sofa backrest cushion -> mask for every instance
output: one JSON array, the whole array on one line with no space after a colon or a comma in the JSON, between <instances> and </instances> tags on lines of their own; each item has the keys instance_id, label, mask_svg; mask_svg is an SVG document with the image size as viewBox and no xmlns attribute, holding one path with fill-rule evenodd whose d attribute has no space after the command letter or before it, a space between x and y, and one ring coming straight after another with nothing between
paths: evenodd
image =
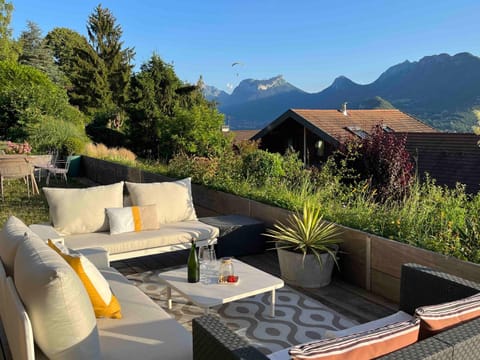
<instances>
[{"instance_id":1,"label":"sofa backrest cushion","mask_svg":"<svg viewBox=\"0 0 480 360\"><path fill-rule=\"evenodd\" d=\"M157 206L152 204L153 205L141 206L135 206L120 208L107 208L106 210L109 222L110 230L111 235L129 232L136 232L146 230L151 230L158 229L160 225L159 223L157 211Z\"/></svg>"},{"instance_id":2,"label":"sofa backrest cushion","mask_svg":"<svg viewBox=\"0 0 480 360\"><path fill-rule=\"evenodd\" d=\"M29 229L21 220L14 216L10 216L5 223L0 233L0 256L1 260L4 264L7 275L13 275L13 272L15 256L18 247L24 240L24 234L31 231Z\"/></svg>"},{"instance_id":3,"label":"sofa backrest cushion","mask_svg":"<svg viewBox=\"0 0 480 360\"><path fill-rule=\"evenodd\" d=\"M48 239L48 245L62 257L72 268L79 277L87 292L94 310L95 316L99 318L104 317L119 319L122 317L120 304L117 299L112 293L107 281L100 272L86 257L79 253L71 252L67 249L60 249L55 243Z\"/></svg>"},{"instance_id":4,"label":"sofa backrest cushion","mask_svg":"<svg viewBox=\"0 0 480 360\"><path fill-rule=\"evenodd\" d=\"M18 295L11 277L5 278L2 285L4 290L4 302L5 310L2 316L2 321L4 329L8 342L10 351L13 359L30 360L34 360L35 356L34 341L31 323L27 313Z\"/></svg>"},{"instance_id":5,"label":"sofa backrest cushion","mask_svg":"<svg viewBox=\"0 0 480 360\"><path fill-rule=\"evenodd\" d=\"M100 359L100 348L95 316L87 293L80 280L71 267L54 251L49 247L35 234L30 234L18 248L15 260L15 286L31 320L35 342L47 357L53 359Z\"/></svg>"},{"instance_id":6,"label":"sofa backrest cushion","mask_svg":"<svg viewBox=\"0 0 480 360\"><path fill-rule=\"evenodd\" d=\"M4 285L6 281L7 277L4 266L3 265L1 261L0 262L0 319L4 318L5 304L5 289Z\"/></svg>"},{"instance_id":7,"label":"sofa backrest cushion","mask_svg":"<svg viewBox=\"0 0 480 360\"><path fill-rule=\"evenodd\" d=\"M149 183L135 183L125 182L131 198L132 204L138 206L144 206L154 204L157 206L157 213L160 224L184 221L193 220L197 220L191 190L191 179L188 178L171 182Z\"/></svg>"},{"instance_id":8,"label":"sofa backrest cushion","mask_svg":"<svg viewBox=\"0 0 480 360\"><path fill-rule=\"evenodd\" d=\"M326 359L330 360L357 359L372 359L389 353L414 343L418 340L419 328L419 320L415 319L410 321L399 322L367 332L354 334L343 337L331 339L325 339L305 344L292 347L289 352L292 359Z\"/></svg>"},{"instance_id":9,"label":"sofa backrest cushion","mask_svg":"<svg viewBox=\"0 0 480 360\"><path fill-rule=\"evenodd\" d=\"M422 339L436 334L447 329L475 318L480 317L480 293L469 297L455 301L434 305L425 306L417 308L415 314L421 320L420 331L420 336Z\"/></svg>"},{"instance_id":10,"label":"sofa backrest cushion","mask_svg":"<svg viewBox=\"0 0 480 360\"><path fill-rule=\"evenodd\" d=\"M50 218L55 229L62 235L108 231L110 226L104 209L108 208L123 207L123 181L116 184L79 189L50 188L44 187L43 189L49 206Z\"/></svg>"}]
</instances>

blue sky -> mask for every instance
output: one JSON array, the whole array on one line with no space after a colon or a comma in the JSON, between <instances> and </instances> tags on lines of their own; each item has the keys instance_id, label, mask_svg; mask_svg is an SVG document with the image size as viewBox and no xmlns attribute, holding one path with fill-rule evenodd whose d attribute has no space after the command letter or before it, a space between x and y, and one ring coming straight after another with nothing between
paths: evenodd
<instances>
[{"instance_id":1,"label":"blue sky","mask_svg":"<svg viewBox=\"0 0 480 360\"><path fill-rule=\"evenodd\" d=\"M136 69L156 51L166 62L173 63L176 73L182 80L195 83L201 74L206 83L228 91L228 84L235 86L244 78L266 79L281 74L292 84L310 92L317 92L328 86L338 75L343 75L358 83L365 84L373 81L390 66L407 60L417 61L424 56L442 53L454 54L466 51L478 56L480 43L480 1L405 0L399 1L344 0L336 2L320 0L187 0L173 1L151 0L107 0L101 5L110 9L123 29L123 39L126 46L136 47ZM45 34L55 27L67 27L86 35L86 20L100 2L88 0L12 0L15 7L12 23L15 38L26 28L26 22L30 20L38 24ZM231 67L232 62L242 62L239 66Z\"/></svg>"}]
</instances>

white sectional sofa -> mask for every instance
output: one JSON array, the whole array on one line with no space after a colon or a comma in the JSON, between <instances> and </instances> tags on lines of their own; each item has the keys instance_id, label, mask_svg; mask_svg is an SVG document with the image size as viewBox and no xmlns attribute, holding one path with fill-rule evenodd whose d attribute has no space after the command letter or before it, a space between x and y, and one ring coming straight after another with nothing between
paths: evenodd
<instances>
[{"instance_id":1,"label":"white sectional sofa","mask_svg":"<svg viewBox=\"0 0 480 360\"><path fill-rule=\"evenodd\" d=\"M10 217L0 233L0 313L13 359L136 359L192 359L192 345L191 334L115 269L108 267L107 253L101 249L90 249L86 254L95 255L90 257L105 278L121 306L122 319L96 318L83 285L67 262L18 219Z\"/></svg>"},{"instance_id":2,"label":"white sectional sofa","mask_svg":"<svg viewBox=\"0 0 480 360\"><path fill-rule=\"evenodd\" d=\"M190 178L174 182L144 184L126 183L133 206L124 206L124 183L80 189L43 188L49 207L51 224L35 224L28 227L20 220L14 217L9 218L0 232L0 313L13 359L129 359L192 359L192 335L114 268L109 267L110 261L188 248L192 239L199 245L215 243L220 230L197 220L190 187ZM84 267L77 268L67 259L71 256L67 247L79 251L104 285L101 291L92 286ZM121 318L98 317L96 301L106 288L111 300L110 305L118 302L121 309ZM51 244L66 248L66 256L60 250ZM78 260L82 257L77 253L72 257Z\"/></svg>"},{"instance_id":3,"label":"white sectional sofa","mask_svg":"<svg viewBox=\"0 0 480 360\"><path fill-rule=\"evenodd\" d=\"M79 189L43 188L49 207L51 224L35 224L30 226L32 230L45 240L50 239L62 240L68 248L79 249L101 247L108 251L110 261L120 260L130 258L189 248L191 239L195 240L197 246L216 243L219 232L218 228L208 225L197 220L192 198L190 178L172 182L140 184L127 182L126 186L129 191L128 199L133 205L148 208L155 211L158 225L142 231L128 231L111 234L110 223L112 219L108 217L105 209L114 209L127 208L124 198L124 182L110 185ZM128 221L119 217L120 225Z\"/></svg>"}]
</instances>

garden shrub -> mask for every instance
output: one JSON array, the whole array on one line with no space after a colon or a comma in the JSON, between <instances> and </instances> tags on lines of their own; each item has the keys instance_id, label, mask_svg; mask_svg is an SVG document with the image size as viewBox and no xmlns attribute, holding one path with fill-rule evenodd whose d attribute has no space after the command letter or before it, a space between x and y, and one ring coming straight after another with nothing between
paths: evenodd
<instances>
[{"instance_id":1,"label":"garden shrub","mask_svg":"<svg viewBox=\"0 0 480 360\"><path fill-rule=\"evenodd\" d=\"M413 170L414 166L410 156L405 146L406 141L406 137L400 137L394 133L385 131L382 125L375 125L369 136L363 139L352 138L347 144L344 152L353 159L353 166L362 179L370 181L373 189L376 191L376 198L380 201L384 201L394 199L398 200L403 198L408 192L414 178Z\"/></svg>"},{"instance_id":2,"label":"garden shrub","mask_svg":"<svg viewBox=\"0 0 480 360\"><path fill-rule=\"evenodd\" d=\"M49 116L42 116L40 120L30 124L26 127L29 141L36 152L42 153L51 151L55 149L64 155L67 155L73 153L81 153L83 150L85 145L88 141L83 129L69 122L65 121Z\"/></svg>"},{"instance_id":3,"label":"garden shrub","mask_svg":"<svg viewBox=\"0 0 480 360\"><path fill-rule=\"evenodd\" d=\"M32 67L4 61L0 61L0 104L0 138L9 139L13 141L24 141L30 134L27 128L33 129L35 124L40 124L45 119L56 119L83 129L86 118L79 110L70 105L66 91L52 82L47 75Z\"/></svg>"},{"instance_id":4,"label":"garden shrub","mask_svg":"<svg viewBox=\"0 0 480 360\"><path fill-rule=\"evenodd\" d=\"M282 156L276 153L272 153L262 150L257 150L245 156L243 160L243 175L251 182L258 186L263 186L267 183L273 183L277 184L285 174L283 167L283 161Z\"/></svg>"}]
</instances>

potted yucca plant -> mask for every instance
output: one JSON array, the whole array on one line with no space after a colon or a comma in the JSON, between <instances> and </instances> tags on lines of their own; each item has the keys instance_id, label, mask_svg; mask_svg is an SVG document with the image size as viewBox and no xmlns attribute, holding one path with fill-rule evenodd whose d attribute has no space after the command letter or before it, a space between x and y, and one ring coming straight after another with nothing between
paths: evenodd
<instances>
[{"instance_id":1,"label":"potted yucca plant","mask_svg":"<svg viewBox=\"0 0 480 360\"><path fill-rule=\"evenodd\" d=\"M305 202L302 213L297 212L290 215L284 223L279 222L269 229L265 235L273 238L276 245L282 279L286 282L298 286L312 288L327 286L330 282L334 264L338 265L336 256L341 240L341 233L334 224L325 222L318 206Z\"/></svg>"}]
</instances>

